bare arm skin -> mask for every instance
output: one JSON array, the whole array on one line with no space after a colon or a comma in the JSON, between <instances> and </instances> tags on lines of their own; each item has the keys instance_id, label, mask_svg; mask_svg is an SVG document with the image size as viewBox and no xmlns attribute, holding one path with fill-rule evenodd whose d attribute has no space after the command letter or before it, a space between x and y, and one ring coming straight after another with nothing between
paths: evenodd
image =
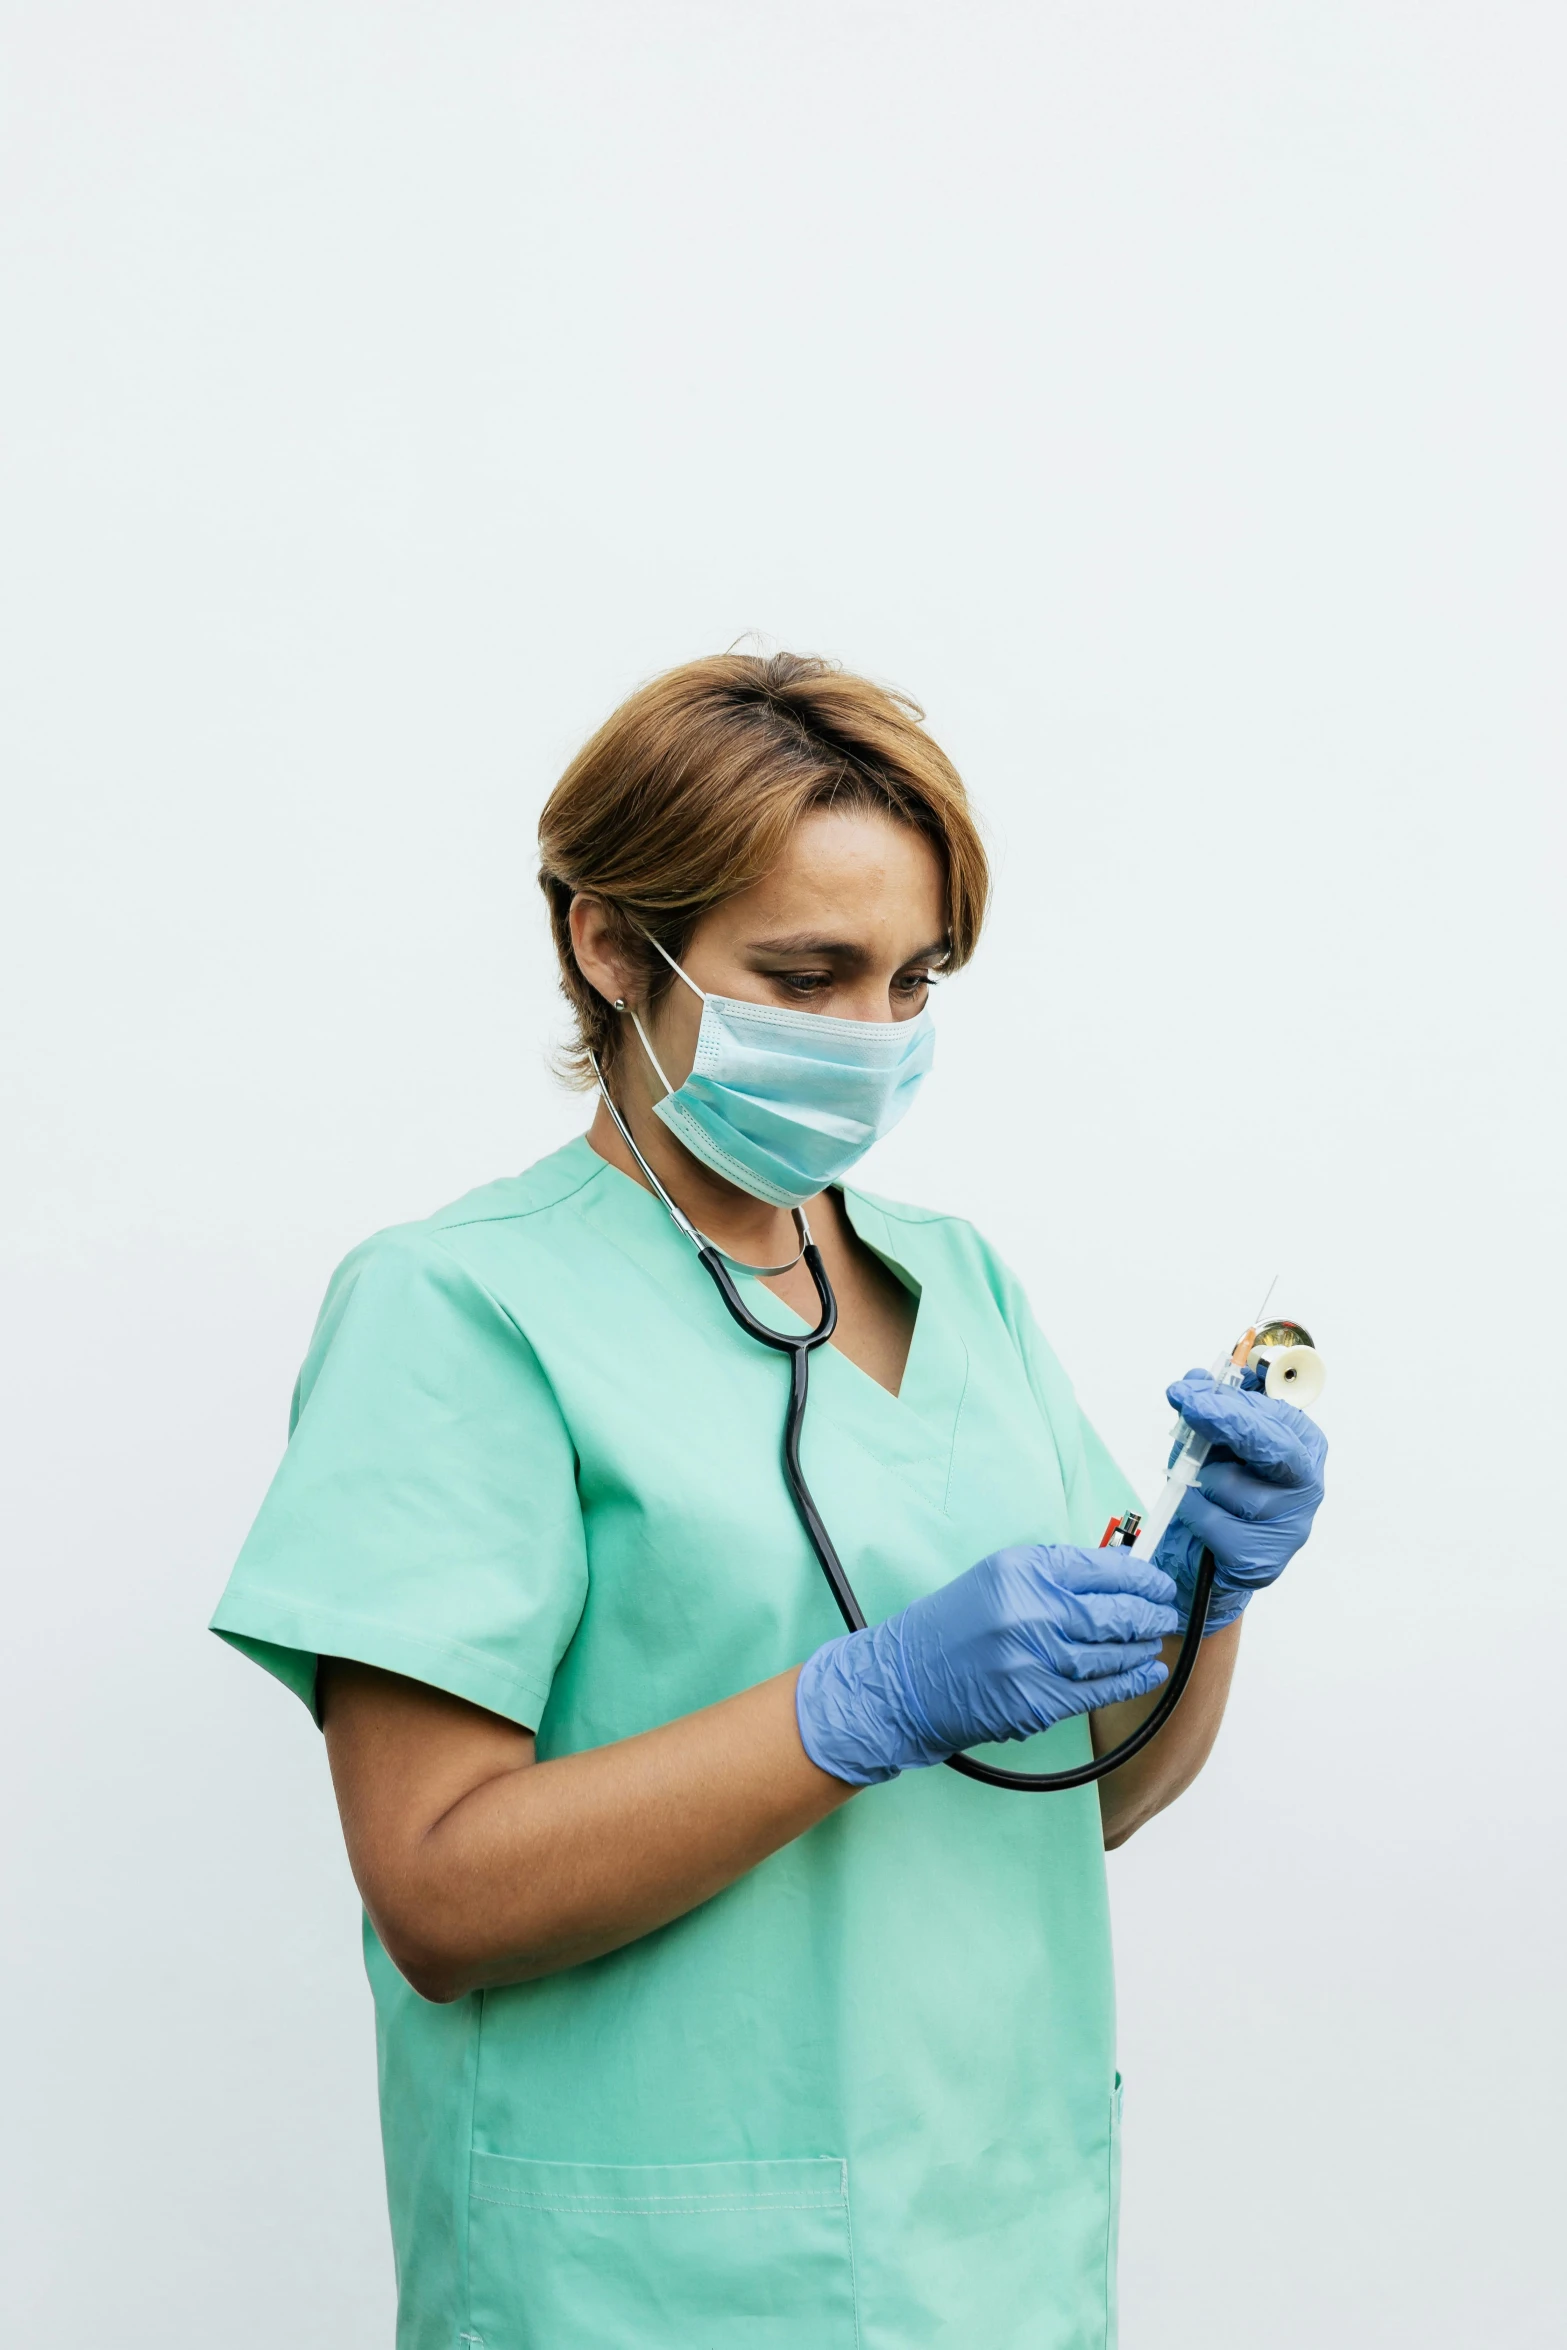
<instances>
[{"instance_id":1,"label":"bare arm skin","mask_svg":"<svg viewBox=\"0 0 1567 2350\"><path fill-rule=\"evenodd\" d=\"M669 1725L608 1746L538 1763L531 1733L454 1697L366 1665L322 1659L321 1690L327 1748L353 1875L384 1947L416 1992L443 2003L479 1987L546 1976L629 1943L694 1908L845 1803L857 1790L817 1769L800 1744L794 1709L794 1670Z\"/></svg>"},{"instance_id":2,"label":"bare arm skin","mask_svg":"<svg viewBox=\"0 0 1567 2350\"><path fill-rule=\"evenodd\" d=\"M1205 1638L1189 1684L1170 1722L1142 1752L1098 1783L1105 1848L1114 1850L1185 1791L1199 1773L1214 1745L1225 1710L1239 1644L1240 1620ZM1094 1752L1101 1755L1126 1738L1159 1702L1162 1688L1145 1697L1099 1710L1090 1716ZM1180 1640L1170 1637L1161 1646L1162 1659L1171 1669L1179 1652Z\"/></svg>"}]
</instances>

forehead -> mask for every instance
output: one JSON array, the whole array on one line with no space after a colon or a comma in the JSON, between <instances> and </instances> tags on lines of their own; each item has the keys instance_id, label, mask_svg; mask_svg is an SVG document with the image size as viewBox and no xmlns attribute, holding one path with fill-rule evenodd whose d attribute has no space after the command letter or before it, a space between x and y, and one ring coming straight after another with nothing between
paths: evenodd
<instances>
[{"instance_id":1,"label":"forehead","mask_svg":"<svg viewBox=\"0 0 1567 2350\"><path fill-rule=\"evenodd\" d=\"M778 865L762 880L721 907L709 919L736 933L781 922L796 928L830 914L840 936L846 923L856 932L891 924L919 931L919 944L940 938L945 928L945 878L937 852L925 835L912 826L872 810L819 808L808 812L796 828Z\"/></svg>"}]
</instances>

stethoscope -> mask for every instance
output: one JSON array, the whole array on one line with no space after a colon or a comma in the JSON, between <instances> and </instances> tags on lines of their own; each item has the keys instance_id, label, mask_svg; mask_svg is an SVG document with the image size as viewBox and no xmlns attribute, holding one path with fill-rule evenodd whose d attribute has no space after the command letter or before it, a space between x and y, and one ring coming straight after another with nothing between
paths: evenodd
<instances>
[{"instance_id":1,"label":"stethoscope","mask_svg":"<svg viewBox=\"0 0 1567 2350\"><path fill-rule=\"evenodd\" d=\"M790 1382L783 1426L782 1467L793 1505L846 1627L852 1632L867 1628L867 1621L811 1493L800 1462L800 1440L809 1393L810 1357L835 1334L838 1310L830 1280L802 1207L791 1210L801 1246L795 1257L778 1266L753 1266L731 1259L695 1227L671 1197L640 1150L610 1094L594 1057L593 1069L606 1107L645 1179L685 1238L692 1244L732 1319L752 1340L789 1358ZM1073 1769L1040 1775L996 1769L958 1752L946 1758L947 1767L982 1784L1026 1792L1062 1791L1093 1783L1122 1766L1151 1742L1171 1717L1189 1682L1204 1634L1216 1568L1211 1550L1202 1551L1187 1631L1160 1700L1136 1730L1111 1751ZM811 1275L821 1310L815 1327L799 1336L775 1328L749 1311L729 1269L763 1277L783 1273L802 1261Z\"/></svg>"}]
</instances>

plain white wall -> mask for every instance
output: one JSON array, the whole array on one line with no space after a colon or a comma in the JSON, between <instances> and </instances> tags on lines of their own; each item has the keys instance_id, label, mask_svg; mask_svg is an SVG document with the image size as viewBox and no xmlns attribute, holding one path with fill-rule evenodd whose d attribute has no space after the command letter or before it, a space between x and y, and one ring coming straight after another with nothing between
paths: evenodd
<instances>
[{"instance_id":1,"label":"plain white wall","mask_svg":"<svg viewBox=\"0 0 1567 2350\"><path fill-rule=\"evenodd\" d=\"M316 1737L302 1711L201 1629L281 1447L289 1389L327 1273L357 1237L539 1156L583 1122L544 1066L556 1011L529 851L536 808L567 754L634 681L754 628L908 686L970 778L998 856L995 927L977 968L942 997L939 1074L867 1180L974 1215L1018 1265L1091 1410L1134 1475L1154 1477L1168 1377L1228 1339L1271 1274L1327 1350L1333 1495L1310 1553L1250 1614L1233 1717L1200 1788L1113 1861L1127 2090L1126 2350L1419 2350L1561 2341L1562 1595L1553 1462L1560 1218L1548 823L1561 782L1563 20L1549 5L937 5L935 0L533 0L530 6L63 4L3 11L3 478L6 1568L4 2336L74 2349L385 2345L392 2304L357 1917Z\"/></svg>"}]
</instances>

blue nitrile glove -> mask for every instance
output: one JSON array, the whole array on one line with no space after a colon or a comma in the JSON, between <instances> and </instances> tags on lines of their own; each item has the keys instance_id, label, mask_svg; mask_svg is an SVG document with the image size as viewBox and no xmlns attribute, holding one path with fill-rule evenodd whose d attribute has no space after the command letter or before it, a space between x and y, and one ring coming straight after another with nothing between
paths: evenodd
<instances>
[{"instance_id":1,"label":"blue nitrile glove","mask_svg":"<svg viewBox=\"0 0 1567 2350\"><path fill-rule=\"evenodd\" d=\"M1307 1538L1323 1495L1324 1433L1306 1413L1285 1402L1268 1398L1250 1373L1246 1388L1225 1387L1199 1368L1169 1387L1168 1400L1187 1424L1212 1440L1214 1446L1155 1555L1177 1584L1183 1628L1188 1617L1202 1548L1212 1549L1217 1569L1207 1622L1209 1632L1236 1621L1254 1592L1274 1582Z\"/></svg>"},{"instance_id":2,"label":"blue nitrile glove","mask_svg":"<svg viewBox=\"0 0 1567 2350\"><path fill-rule=\"evenodd\" d=\"M829 1641L809 1658L799 1674L796 1707L802 1743L817 1766L852 1785L876 1784L976 1744L1029 1737L1068 1716L1147 1694L1165 1678L1158 1642L1177 1628L1173 1582L1154 1562L1134 1560L1129 1551L1029 1545L1000 1551L881 1624Z\"/></svg>"}]
</instances>

